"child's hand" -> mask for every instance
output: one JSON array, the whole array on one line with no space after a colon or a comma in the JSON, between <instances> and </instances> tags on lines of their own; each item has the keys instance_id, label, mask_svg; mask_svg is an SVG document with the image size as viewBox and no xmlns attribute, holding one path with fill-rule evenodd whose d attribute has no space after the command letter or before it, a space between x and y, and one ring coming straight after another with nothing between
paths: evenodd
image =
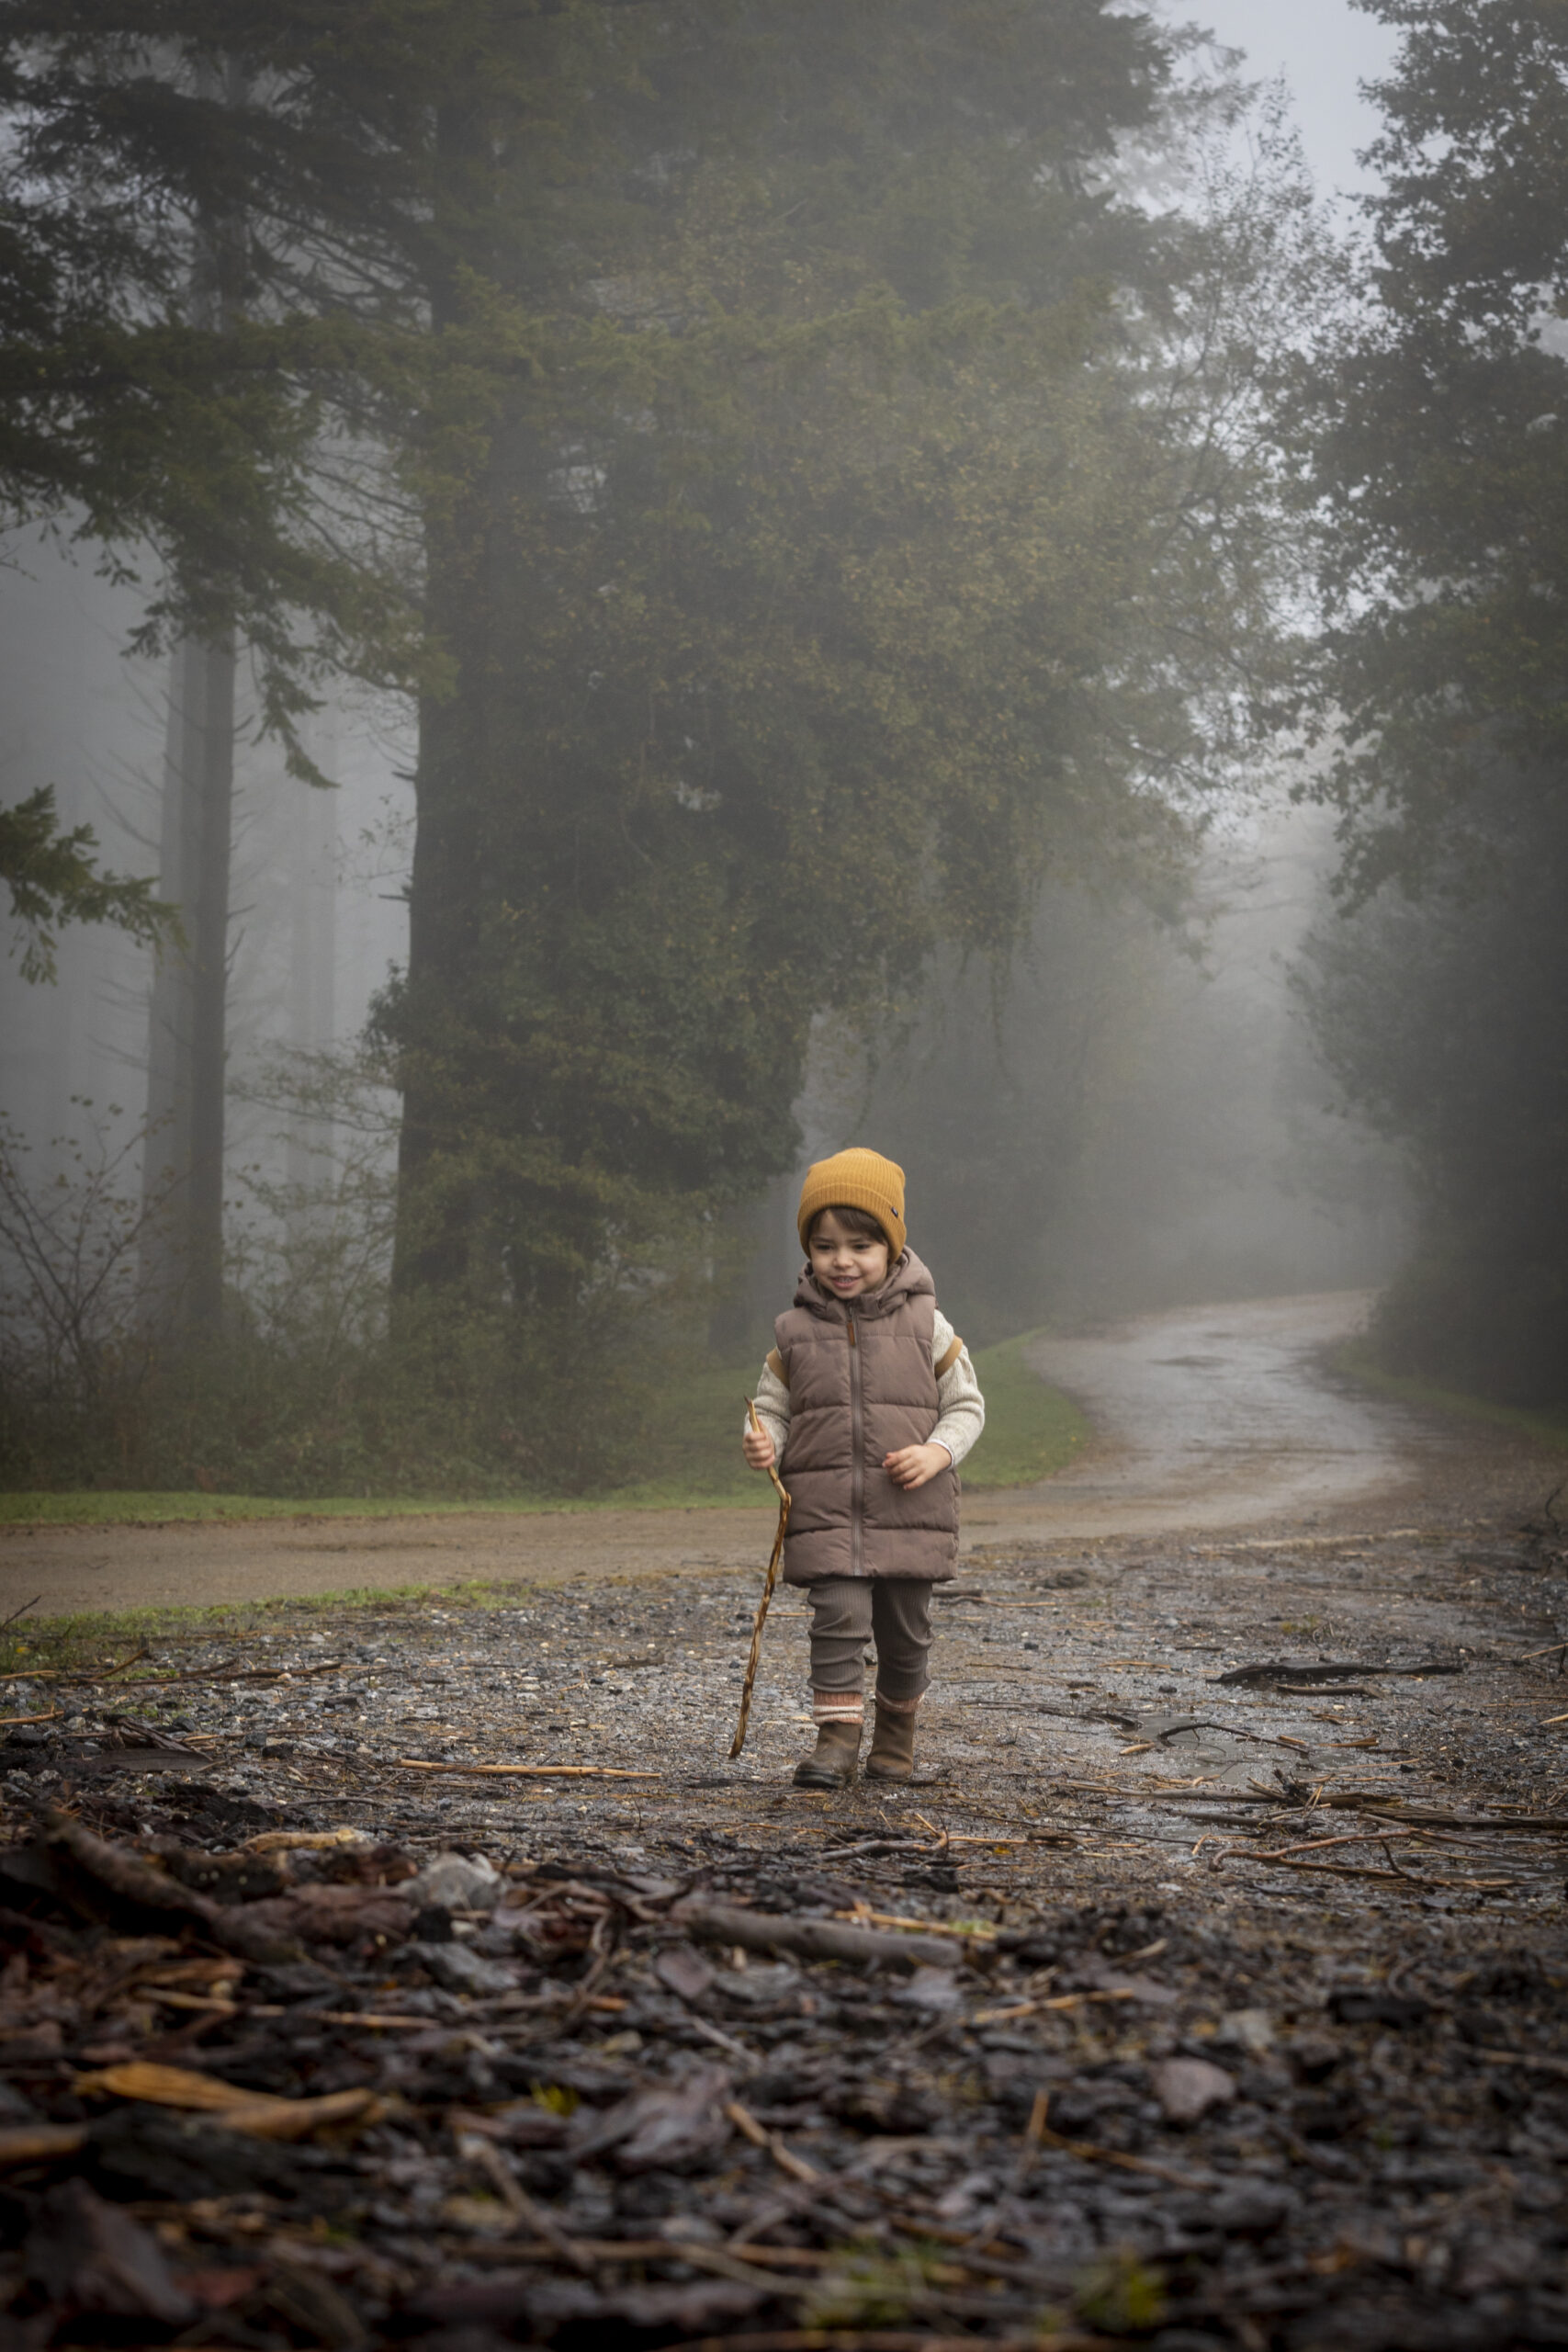
<instances>
[{"instance_id":1,"label":"child's hand","mask_svg":"<svg viewBox=\"0 0 1568 2352\"><path fill-rule=\"evenodd\" d=\"M916 1489L927 1483L942 1470L951 1466L951 1456L944 1445L929 1442L907 1447L885 1455L883 1465L896 1485L907 1490Z\"/></svg>"},{"instance_id":2,"label":"child's hand","mask_svg":"<svg viewBox=\"0 0 1568 2352\"><path fill-rule=\"evenodd\" d=\"M774 1449L773 1440L765 1432L748 1429L743 1434L742 1442L745 1460L750 1467L760 1472L766 1472L773 1465Z\"/></svg>"}]
</instances>

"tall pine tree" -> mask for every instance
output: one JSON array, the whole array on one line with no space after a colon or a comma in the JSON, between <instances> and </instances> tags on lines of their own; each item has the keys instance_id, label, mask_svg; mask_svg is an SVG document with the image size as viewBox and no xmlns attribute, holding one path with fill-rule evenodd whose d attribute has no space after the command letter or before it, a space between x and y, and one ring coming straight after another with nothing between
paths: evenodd
<instances>
[{"instance_id":1,"label":"tall pine tree","mask_svg":"<svg viewBox=\"0 0 1568 2352\"><path fill-rule=\"evenodd\" d=\"M1118 142L1159 133L1175 63L1148 22L1088 0L871 0L857 8L787 5L563 10L510 28L512 81L488 69L442 118L439 208L456 264L443 314L455 333L489 333L510 304L518 350L463 494L432 506L428 613L459 679L422 726L410 964L379 1016L405 1091L399 1316L443 1395L473 1365L527 1467L588 1475L607 1422L604 1348L631 1304L668 1294L668 1251L700 1256L701 1217L791 1163L793 1114L815 1013L837 1006L871 1017L943 942L989 951L1019 936L1046 872L1147 875L1179 859L1182 829L1164 791L1201 761L1197 697L1243 689L1232 657L1259 576L1155 352L1157 311L1196 262L1190 232L1117 200Z\"/></svg>"}]
</instances>

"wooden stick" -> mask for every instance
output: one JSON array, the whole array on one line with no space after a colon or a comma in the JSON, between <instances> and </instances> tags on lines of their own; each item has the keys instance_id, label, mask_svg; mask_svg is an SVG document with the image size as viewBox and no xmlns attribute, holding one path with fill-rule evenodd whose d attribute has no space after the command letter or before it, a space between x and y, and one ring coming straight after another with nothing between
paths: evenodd
<instances>
[{"instance_id":1,"label":"wooden stick","mask_svg":"<svg viewBox=\"0 0 1568 2352\"><path fill-rule=\"evenodd\" d=\"M782 1483L776 1465L770 1464L769 1476L780 1500L779 1517L762 1592L756 1611L743 1687L738 1726L728 1755L732 1761L741 1754L745 1740L763 1627L779 1570L791 1508L791 1498ZM753 1432L764 1436L753 1400L749 1396L745 1400Z\"/></svg>"},{"instance_id":2,"label":"wooden stick","mask_svg":"<svg viewBox=\"0 0 1568 2352\"><path fill-rule=\"evenodd\" d=\"M645 1780L661 1777L658 1772L594 1766L555 1764L496 1764L476 1765L434 1761L400 1757L390 1759L396 1769L441 1774L477 1777L594 1777L622 1780Z\"/></svg>"}]
</instances>

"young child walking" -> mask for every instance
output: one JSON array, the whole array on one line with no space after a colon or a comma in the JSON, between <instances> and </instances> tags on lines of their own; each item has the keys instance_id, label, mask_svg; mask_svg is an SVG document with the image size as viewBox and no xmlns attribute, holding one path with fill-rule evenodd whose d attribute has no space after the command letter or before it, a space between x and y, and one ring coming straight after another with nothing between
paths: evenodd
<instances>
[{"instance_id":1,"label":"young child walking","mask_svg":"<svg viewBox=\"0 0 1568 2352\"><path fill-rule=\"evenodd\" d=\"M795 1769L796 1785L830 1789L849 1785L856 1770L863 1723L864 1648L874 1635L877 1660L874 1731L865 1773L878 1781L908 1781L912 1771L915 1714L927 1686L931 1583L953 1576L958 1536L958 1466L983 1430L985 1405L966 1349L937 1307L931 1276L906 1242L904 1170L874 1151L855 1147L813 1165L805 1178L796 1223L808 1259L760 1377L755 1402L761 1435L748 1427L741 1442L748 1464L763 1473L776 1461L793 1500L783 1565L785 1582L807 1588L812 1610L810 1657L817 1749Z\"/></svg>"}]
</instances>

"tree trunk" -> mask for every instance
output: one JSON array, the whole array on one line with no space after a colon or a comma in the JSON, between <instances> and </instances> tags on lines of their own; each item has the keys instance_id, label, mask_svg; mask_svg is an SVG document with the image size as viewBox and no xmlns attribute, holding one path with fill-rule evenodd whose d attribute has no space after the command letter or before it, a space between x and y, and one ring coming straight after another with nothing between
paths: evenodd
<instances>
[{"instance_id":1,"label":"tree trunk","mask_svg":"<svg viewBox=\"0 0 1568 2352\"><path fill-rule=\"evenodd\" d=\"M182 641L173 656L164 779L160 893L181 909L185 943L164 951L155 972L150 1009L148 1128L143 1173L144 1202L163 1204L151 1227L144 1283L154 1324L190 1338L215 1338L221 1325L229 899L232 817L236 649L231 630L211 639ZM242 221L208 216L198 221L189 308L196 327L221 332L238 314L245 266ZM198 59L197 92L208 103L241 105L249 87L243 69L232 62Z\"/></svg>"},{"instance_id":2,"label":"tree trunk","mask_svg":"<svg viewBox=\"0 0 1568 2352\"><path fill-rule=\"evenodd\" d=\"M292 787L296 807L290 829L290 891L289 1040L296 1053L319 1054L331 1045L334 1028L336 839L337 796L307 784ZM292 1217L299 1230L308 1227L314 1215L316 1194L331 1170L332 1122L329 1118L296 1116L288 1135L286 1167ZM335 714L326 728L317 754L330 774L338 763Z\"/></svg>"},{"instance_id":3,"label":"tree trunk","mask_svg":"<svg viewBox=\"0 0 1568 2352\"><path fill-rule=\"evenodd\" d=\"M193 1335L214 1335L221 1320L223 1172L229 900L236 659L232 639L213 642L184 641L173 658L165 758L160 875L161 894L181 908L185 944L164 950L153 980L150 1019L147 1142L143 1179L145 1200L164 1202L149 1235L148 1290L157 1323Z\"/></svg>"},{"instance_id":4,"label":"tree trunk","mask_svg":"<svg viewBox=\"0 0 1568 2352\"><path fill-rule=\"evenodd\" d=\"M455 692L421 704L415 779L416 826L411 880L409 959L400 1024L403 1106L399 1145L398 1204L392 1282L394 1298L453 1292L473 1276L475 1189L452 1170L462 1126L462 1024L482 908L489 696L495 691L489 656L488 552L491 490L488 461L450 510L431 517L426 529L426 607L433 637L458 650L459 673ZM460 226L471 202L470 178L483 168L485 112L479 97L440 107L435 125L436 225L448 241L427 283L432 322L439 330L465 317Z\"/></svg>"}]
</instances>

